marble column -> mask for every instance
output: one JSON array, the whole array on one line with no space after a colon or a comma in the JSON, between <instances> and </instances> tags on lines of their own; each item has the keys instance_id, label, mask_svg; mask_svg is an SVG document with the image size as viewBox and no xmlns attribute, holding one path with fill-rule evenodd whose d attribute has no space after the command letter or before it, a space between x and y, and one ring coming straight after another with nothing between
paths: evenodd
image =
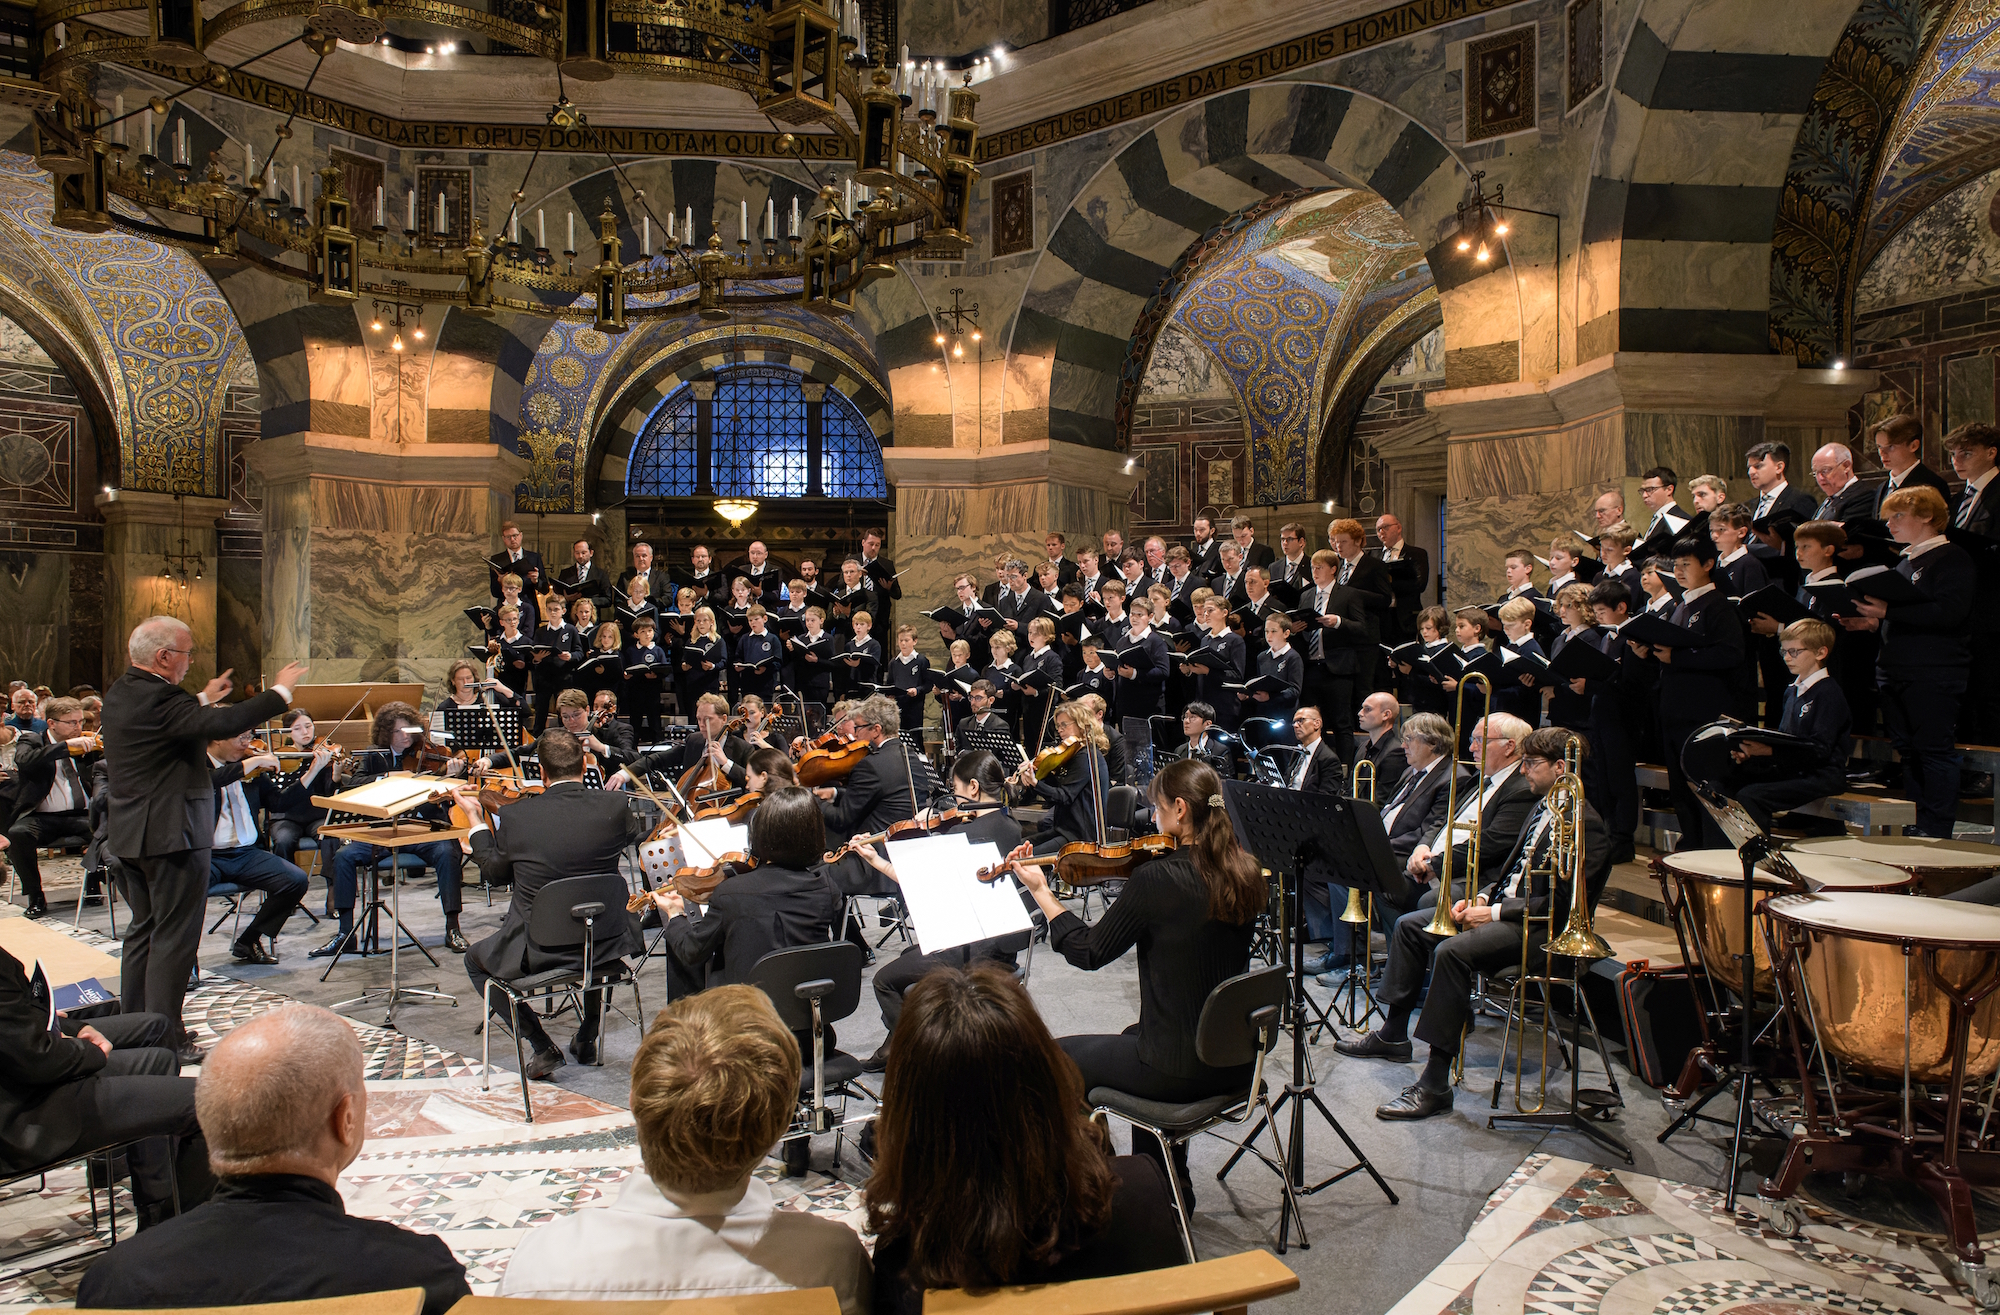
<instances>
[{"instance_id":1,"label":"marble column","mask_svg":"<svg viewBox=\"0 0 2000 1315\"><path fill-rule=\"evenodd\" d=\"M1446 432L1447 499L1445 571L1453 601L1485 601L1502 593L1502 561L1507 551L1521 547L1545 556L1553 538L1590 525L1589 506L1600 493L1615 487L1624 490L1628 516L1641 531L1649 514L1636 493L1643 471L1660 464L1677 472L1683 506L1690 506L1688 483L1707 472L1729 479L1734 498L1749 494L1743 452L1761 441L1783 441L1791 447L1790 484L1813 492L1809 456L1819 444L1849 440L1849 409L1876 384L1874 371L1806 369L1790 357L1620 353L1599 358L1545 380L1433 392L1426 398L1427 411Z\"/></svg>"},{"instance_id":2,"label":"marble column","mask_svg":"<svg viewBox=\"0 0 2000 1315\"><path fill-rule=\"evenodd\" d=\"M138 623L153 615L171 615L185 622L194 634L189 686L198 687L216 674L216 635L217 519L229 512L229 500L115 489L97 495L95 505L104 522L104 649L110 673L123 672L127 640ZM185 566L186 577L167 575L171 553L176 567ZM256 678L257 673L237 673L238 682Z\"/></svg>"},{"instance_id":3,"label":"marble column","mask_svg":"<svg viewBox=\"0 0 2000 1315\"><path fill-rule=\"evenodd\" d=\"M1051 530L1065 533L1072 548L1110 529L1125 529L1129 496L1140 475L1127 471L1125 454L1046 440L977 449L920 448L884 450L888 478L896 490L895 526L890 551L899 568L905 600L898 613L905 619L952 600L952 577L970 571L984 586L996 553L1011 548L1030 564L1046 559L1045 537ZM918 625L918 646L936 663L947 657L934 625Z\"/></svg>"},{"instance_id":4,"label":"marble column","mask_svg":"<svg viewBox=\"0 0 2000 1315\"><path fill-rule=\"evenodd\" d=\"M273 663L303 657L310 661L315 684L375 680L426 681L436 695L446 669L474 635L461 611L489 599L485 556L495 548L500 521L511 515L513 491L526 474L526 459L492 445L404 445L356 437L309 433L259 441L246 455L265 488L264 612L268 658Z\"/></svg>"}]
</instances>

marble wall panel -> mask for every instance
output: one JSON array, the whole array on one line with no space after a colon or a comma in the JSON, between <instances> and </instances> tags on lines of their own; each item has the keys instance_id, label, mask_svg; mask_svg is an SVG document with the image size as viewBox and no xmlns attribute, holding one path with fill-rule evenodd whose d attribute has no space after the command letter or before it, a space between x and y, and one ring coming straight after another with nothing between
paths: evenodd
<instances>
[{"instance_id":1,"label":"marble wall panel","mask_svg":"<svg viewBox=\"0 0 2000 1315\"><path fill-rule=\"evenodd\" d=\"M1744 466L1743 453L1766 436L1762 417L1629 412L1625 414L1626 474L1636 476L1652 465L1664 465L1676 470L1685 489L1686 481L1703 472L1739 478Z\"/></svg>"},{"instance_id":2,"label":"marble wall panel","mask_svg":"<svg viewBox=\"0 0 2000 1315\"><path fill-rule=\"evenodd\" d=\"M309 483L301 480L266 486L261 583L267 651L287 662L312 654L310 630L311 600L310 571L312 544L311 511L312 499Z\"/></svg>"},{"instance_id":3,"label":"marble wall panel","mask_svg":"<svg viewBox=\"0 0 2000 1315\"><path fill-rule=\"evenodd\" d=\"M187 623L193 634L193 653L188 683L192 689L205 683L217 673L215 614L216 546L213 528L190 524L187 549L203 556L202 578L184 586L160 575L166 552L178 550L178 527L113 522L106 527L104 556L104 641L106 654L122 658L128 636L139 622L153 615L171 615Z\"/></svg>"},{"instance_id":4,"label":"marble wall panel","mask_svg":"<svg viewBox=\"0 0 2000 1315\"><path fill-rule=\"evenodd\" d=\"M218 562L216 570L216 623L218 667L234 670L240 678L255 679L258 684L284 664L267 662L262 615L262 564L257 559L225 558Z\"/></svg>"},{"instance_id":5,"label":"marble wall panel","mask_svg":"<svg viewBox=\"0 0 2000 1315\"><path fill-rule=\"evenodd\" d=\"M1622 473L1624 428L1620 417L1611 415L1555 432L1453 442L1448 447L1448 496L1456 501L1593 485L1602 486Z\"/></svg>"},{"instance_id":6,"label":"marble wall panel","mask_svg":"<svg viewBox=\"0 0 2000 1315\"><path fill-rule=\"evenodd\" d=\"M75 553L68 557L67 603L69 611L69 680L71 684L88 683L102 689L124 669L123 647L107 650L104 640L104 573L102 556L97 554Z\"/></svg>"},{"instance_id":7,"label":"marble wall panel","mask_svg":"<svg viewBox=\"0 0 2000 1315\"><path fill-rule=\"evenodd\" d=\"M99 672L71 674L69 634L72 623L68 584L70 555L62 552L0 552L0 671L8 679L20 679L61 691L78 682L98 683Z\"/></svg>"},{"instance_id":8,"label":"marble wall panel","mask_svg":"<svg viewBox=\"0 0 2000 1315\"><path fill-rule=\"evenodd\" d=\"M1503 560L1508 551L1524 548L1543 553L1556 532L1589 524L1588 510L1600 487L1572 488L1447 501L1446 511L1445 569L1448 597L1455 602L1483 602L1500 596L1505 591Z\"/></svg>"}]
</instances>

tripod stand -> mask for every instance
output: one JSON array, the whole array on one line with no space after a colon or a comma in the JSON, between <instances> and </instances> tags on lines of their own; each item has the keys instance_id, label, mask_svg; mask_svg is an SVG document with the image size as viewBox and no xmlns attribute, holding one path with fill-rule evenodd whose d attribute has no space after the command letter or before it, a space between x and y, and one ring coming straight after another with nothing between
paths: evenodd
<instances>
[{"instance_id":1,"label":"tripod stand","mask_svg":"<svg viewBox=\"0 0 2000 1315\"><path fill-rule=\"evenodd\" d=\"M437 968L437 961L400 920L400 882L393 867L389 874L390 900L382 900L378 886L364 915L369 929L365 936L378 947L367 953L379 953L379 914L387 912L391 921L389 985L364 988L360 995L331 1006L336 1011L355 1005L380 1000L387 1006L383 1026L393 1026L399 1002L406 997L456 1004L456 998L442 991L436 982L404 986L400 980L399 945L404 936ZM333 835L347 841L366 843L392 852L405 847L440 840L458 840L468 832L453 828L434 830L422 821L399 821L386 825L365 823L322 826L321 835ZM358 920L355 938L358 944L364 939ZM337 952L327 970L329 975L340 956Z\"/></svg>"},{"instance_id":2,"label":"tripod stand","mask_svg":"<svg viewBox=\"0 0 2000 1315\"><path fill-rule=\"evenodd\" d=\"M1393 1205L1400 1199L1317 1094L1307 1054L1307 1016L1317 1008L1305 992L1305 945L1296 884L1312 860L1337 854L1361 855L1388 851L1378 816L1352 809L1350 801L1331 796L1301 795L1273 786L1231 780L1223 782L1225 804L1240 843L1280 876L1279 931L1281 952L1291 959L1291 1001L1292 1074L1268 1118L1261 1118L1216 1176L1222 1181L1281 1110L1290 1107L1290 1138L1278 1145L1296 1194L1314 1194L1358 1172L1365 1171ZM1305 1114L1309 1104L1354 1155L1354 1163L1316 1184L1306 1185L1304 1157ZM1287 1249L1294 1208L1288 1196L1280 1216L1278 1250L1281 1255ZM1372 836L1356 822L1363 816L1373 816Z\"/></svg>"},{"instance_id":3,"label":"tripod stand","mask_svg":"<svg viewBox=\"0 0 2000 1315\"><path fill-rule=\"evenodd\" d=\"M1579 1132L1621 1157L1629 1164L1634 1162L1633 1152L1621 1141L1584 1114L1581 1093L1581 1033L1586 1006L1582 994L1583 959L1571 958L1570 984L1572 993L1569 1051L1570 1088L1568 1108L1555 1112L1499 1114L1488 1117L1488 1129L1511 1128L1563 1129ZM1527 978L1520 985L1519 1006L1523 1023L1521 1044L1524 1055L1526 1050ZM1543 1001L1545 1026L1551 1009L1545 983ZM1607 1077L1611 1073L1599 1039L1599 1059L1604 1060ZM1503 1077L1495 1077L1495 1099L1497 1103ZM1503 1046L1501 1061L1504 1074L1505 1051ZM1516 1102L1519 1109L1519 1089L1517 1085Z\"/></svg>"}]
</instances>

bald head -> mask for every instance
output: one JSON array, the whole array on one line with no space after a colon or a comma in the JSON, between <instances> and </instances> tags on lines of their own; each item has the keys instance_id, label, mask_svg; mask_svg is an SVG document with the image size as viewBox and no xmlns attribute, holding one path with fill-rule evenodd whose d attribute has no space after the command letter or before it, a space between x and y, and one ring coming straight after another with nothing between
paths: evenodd
<instances>
[{"instance_id":1,"label":"bald head","mask_svg":"<svg viewBox=\"0 0 2000 1315\"><path fill-rule=\"evenodd\" d=\"M1365 698L1359 709L1358 720L1360 728L1372 738L1378 738L1395 727L1401 709L1394 695L1378 691Z\"/></svg>"},{"instance_id":2,"label":"bald head","mask_svg":"<svg viewBox=\"0 0 2000 1315\"><path fill-rule=\"evenodd\" d=\"M1851 450L1843 443L1829 443L1814 452L1811 461L1811 470L1816 482L1825 494L1832 495L1846 487L1853 477L1853 458Z\"/></svg>"},{"instance_id":3,"label":"bald head","mask_svg":"<svg viewBox=\"0 0 2000 1315\"><path fill-rule=\"evenodd\" d=\"M292 1173L316 1177L331 1184L358 1152L365 1137L366 1100L361 1047L349 1023L324 1008L294 1004L267 1013L228 1033L207 1057L196 1091L196 1113L209 1149L211 1167L217 1175Z\"/></svg>"}]
</instances>

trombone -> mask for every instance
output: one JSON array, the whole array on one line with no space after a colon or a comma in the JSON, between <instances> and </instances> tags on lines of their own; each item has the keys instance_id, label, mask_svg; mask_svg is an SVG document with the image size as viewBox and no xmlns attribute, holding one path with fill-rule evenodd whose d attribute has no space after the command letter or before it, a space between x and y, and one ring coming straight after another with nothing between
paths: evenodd
<instances>
[{"instance_id":1,"label":"trombone","mask_svg":"<svg viewBox=\"0 0 2000 1315\"><path fill-rule=\"evenodd\" d=\"M1364 799L1371 804L1377 803L1376 776L1376 764L1363 755L1356 762L1350 775L1350 798ZM1350 887L1348 903L1340 918L1341 922L1348 924L1363 924L1372 922L1372 893L1367 898L1367 905L1364 909L1362 892L1357 888Z\"/></svg>"},{"instance_id":2,"label":"trombone","mask_svg":"<svg viewBox=\"0 0 2000 1315\"><path fill-rule=\"evenodd\" d=\"M1585 843L1585 792L1580 774L1581 738L1571 733L1564 749L1564 770L1552 786L1544 803L1549 812L1550 840L1547 866L1530 868L1526 878L1531 891L1538 877L1546 880L1550 898L1544 915L1523 914L1522 952L1514 999L1503 1038L1502 1067L1494 1082L1493 1103L1497 1105L1504 1073L1504 1055L1517 1030L1519 1035L1514 1078L1514 1109L1521 1114L1538 1114L1546 1107L1550 1026L1550 992L1556 956L1587 961L1611 956L1612 948L1594 929L1588 895ZM1570 887L1570 910L1565 930L1547 941L1541 984L1543 1009L1540 1077L1537 1096L1532 1106L1523 1103L1525 1058L1526 1054L1528 965L1532 923L1538 915L1552 934L1564 882ZM1582 1010L1579 999L1571 1007Z\"/></svg>"},{"instance_id":3,"label":"trombone","mask_svg":"<svg viewBox=\"0 0 2000 1315\"><path fill-rule=\"evenodd\" d=\"M1460 930L1452 915L1452 883L1456 842L1462 831L1466 837L1466 901L1476 898L1480 865L1480 841L1482 828L1478 816L1473 818L1469 827L1463 829L1458 820L1459 805L1458 772L1455 765L1450 777L1437 901L1431 921L1425 929L1429 934L1440 937L1456 935ZM1453 729L1453 753L1464 742L1463 723L1467 690L1476 682L1482 691L1481 723L1491 716L1492 684L1483 673L1473 672L1465 675L1457 688ZM1483 780L1484 740L1481 753L1472 764L1475 783Z\"/></svg>"}]
</instances>

